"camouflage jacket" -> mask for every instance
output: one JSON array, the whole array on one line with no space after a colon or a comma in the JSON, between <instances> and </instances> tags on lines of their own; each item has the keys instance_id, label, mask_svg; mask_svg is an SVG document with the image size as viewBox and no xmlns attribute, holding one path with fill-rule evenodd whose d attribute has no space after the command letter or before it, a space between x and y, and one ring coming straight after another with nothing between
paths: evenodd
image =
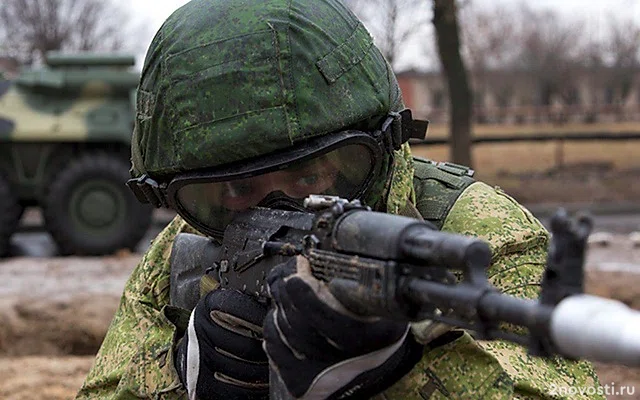
<instances>
[{"instance_id":1,"label":"camouflage jacket","mask_svg":"<svg viewBox=\"0 0 640 400\"><path fill-rule=\"evenodd\" d=\"M120 304L92 368L78 394L77 399L178 399L187 398L174 367L174 345L182 333L179 326L185 326L184 313L169 306L169 256L174 237L180 232L194 230L177 216L157 237L127 282ZM434 212L442 214L442 230L477 236L487 241L493 250L493 261L489 271L490 281L506 293L535 298L545 261L549 234L534 217L503 192L480 182L468 183L452 204L438 204L437 192L449 184L450 189L457 186L452 176L430 173L423 163L407 161L397 164L387 211L399 213L408 197L422 215L434 217ZM560 399L553 391L566 391L571 387L600 387L590 363L529 357L523 348L500 341L490 342L476 341L465 332L458 339L438 347L426 344L423 357L408 375L376 398L409 400L472 399ZM413 331L420 338L420 325L415 325Z\"/></svg>"}]
</instances>

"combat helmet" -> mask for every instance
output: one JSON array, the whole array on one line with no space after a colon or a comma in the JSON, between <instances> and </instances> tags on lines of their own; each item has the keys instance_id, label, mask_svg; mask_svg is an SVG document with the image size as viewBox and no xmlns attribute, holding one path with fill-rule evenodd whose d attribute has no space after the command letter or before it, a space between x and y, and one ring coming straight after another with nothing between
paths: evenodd
<instances>
[{"instance_id":1,"label":"combat helmet","mask_svg":"<svg viewBox=\"0 0 640 400\"><path fill-rule=\"evenodd\" d=\"M160 28L148 49L137 94L137 112L132 144L132 179L128 183L141 202L171 206L192 225L208 235L219 235L235 213L254 205L269 206L287 204L294 208L309 194L333 194L349 198L362 197L389 174L393 152L412 136L424 136L426 125L413 120L409 110L404 110L398 84L391 69L361 22L338 0L193 0L172 14ZM277 185L284 180L292 183L283 188Z\"/></svg>"}]
</instances>

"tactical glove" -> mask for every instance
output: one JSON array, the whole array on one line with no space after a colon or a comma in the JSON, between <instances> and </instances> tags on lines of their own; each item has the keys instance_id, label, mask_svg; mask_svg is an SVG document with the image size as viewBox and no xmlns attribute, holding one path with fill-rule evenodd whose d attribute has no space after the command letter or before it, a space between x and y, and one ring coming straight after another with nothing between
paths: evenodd
<instances>
[{"instance_id":1,"label":"tactical glove","mask_svg":"<svg viewBox=\"0 0 640 400\"><path fill-rule=\"evenodd\" d=\"M312 276L308 262L304 257L299 256L273 269L267 279L275 307L270 310L264 324L265 348L273 369L290 394L299 399L367 398L375 395L395 383L415 365L422 355L422 347L415 342L406 323L376 318L358 316L345 309L330 292L326 285Z\"/></svg>"},{"instance_id":2,"label":"tactical glove","mask_svg":"<svg viewBox=\"0 0 640 400\"><path fill-rule=\"evenodd\" d=\"M269 379L268 361L262 346L262 324L268 309L267 305L259 302L254 298L234 290L216 289L208 294L199 301L191 315L187 331L178 346L176 354L176 368L181 379L188 392L190 400L224 399L228 400L237 399L268 399L269 395L268 383Z\"/></svg>"}]
</instances>

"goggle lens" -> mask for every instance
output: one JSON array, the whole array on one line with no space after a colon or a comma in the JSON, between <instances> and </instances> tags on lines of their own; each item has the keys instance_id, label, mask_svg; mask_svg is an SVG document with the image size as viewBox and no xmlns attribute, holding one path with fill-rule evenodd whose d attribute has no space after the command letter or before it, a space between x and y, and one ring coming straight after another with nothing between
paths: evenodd
<instances>
[{"instance_id":1,"label":"goggle lens","mask_svg":"<svg viewBox=\"0 0 640 400\"><path fill-rule=\"evenodd\" d=\"M302 204L303 199L311 194L319 194L334 195L350 199L360 193L371 177L374 167L374 158L369 147L359 144L350 144L311 158L303 159L284 166L277 170L261 174L235 179L193 183L187 184L179 188L176 194L176 200L188 220L195 220L204 225L215 230L223 229L237 213L260 204L270 193L279 193Z\"/></svg>"}]
</instances>

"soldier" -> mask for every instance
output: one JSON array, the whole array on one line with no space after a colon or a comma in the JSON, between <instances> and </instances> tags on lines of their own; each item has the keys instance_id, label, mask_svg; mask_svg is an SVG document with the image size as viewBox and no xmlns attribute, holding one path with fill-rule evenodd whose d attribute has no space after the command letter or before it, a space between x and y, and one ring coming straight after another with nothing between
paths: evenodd
<instances>
[{"instance_id":1,"label":"soldier","mask_svg":"<svg viewBox=\"0 0 640 400\"><path fill-rule=\"evenodd\" d=\"M538 221L504 192L472 179L469 168L412 158L404 133L413 122L400 116L404 106L395 76L360 21L338 0L193 0L172 14L160 28L148 50L137 95L137 112L132 149L132 174L136 179L138 191L154 204L169 204L180 214L156 238L127 283L120 304L96 360L77 398L266 399L269 395L269 361L278 378L296 398L477 399L527 399L556 398L551 389L566 386L600 387L589 363L530 358L524 349L507 343L475 341L466 331L452 329L434 339L423 322L411 325L382 319L362 319L346 311L319 281L312 278L302 258L276 268L267 279L275 305L271 310L251 297L232 290L212 289L191 311L169 306L170 269L169 256L173 240L179 232L194 232L220 239L225 226L238 212L255 205L299 209L303 198L312 193L362 199L376 210L422 218L447 231L481 237L490 243L494 256L489 275L494 285L513 296L536 297L550 237Z\"/></svg>"}]
</instances>

